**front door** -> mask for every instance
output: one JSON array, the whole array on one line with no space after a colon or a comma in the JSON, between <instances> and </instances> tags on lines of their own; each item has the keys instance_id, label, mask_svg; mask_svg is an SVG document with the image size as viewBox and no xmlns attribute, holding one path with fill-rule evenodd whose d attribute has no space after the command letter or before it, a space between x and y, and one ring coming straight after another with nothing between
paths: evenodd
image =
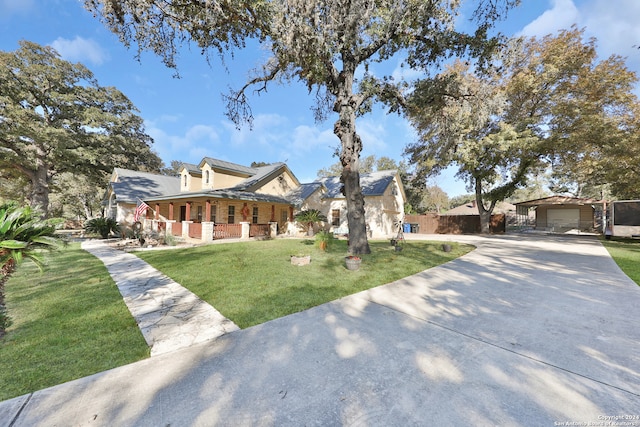
<instances>
[{"instance_id":1,"label":"front door","mask_svg":"<svg viewBox=\"0 0 640 427\"><path fill-rule=\"evenodd\" d=\"M186 205L184 206L180 206L180 216L179 221L182 222L186 220Z\"/></svg>"}]
</instances>

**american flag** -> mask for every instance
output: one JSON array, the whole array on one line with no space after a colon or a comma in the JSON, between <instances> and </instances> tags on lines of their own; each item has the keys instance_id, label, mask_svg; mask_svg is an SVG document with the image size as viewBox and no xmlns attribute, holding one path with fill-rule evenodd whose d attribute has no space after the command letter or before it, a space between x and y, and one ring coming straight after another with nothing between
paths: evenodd
<instances>
[{"instance_id":1,"label":"american flag","mask_svg":"<svg viewBox=\"0 0 640 427\"><path fill-rule=\"evenodd\" d=\"M146 211L151 207L148 205L143 201L141 201L141 202L137 207L134 214L134 222L135 222L139 221L140 217L146 215Z\"/></svg>"}]
</instances>

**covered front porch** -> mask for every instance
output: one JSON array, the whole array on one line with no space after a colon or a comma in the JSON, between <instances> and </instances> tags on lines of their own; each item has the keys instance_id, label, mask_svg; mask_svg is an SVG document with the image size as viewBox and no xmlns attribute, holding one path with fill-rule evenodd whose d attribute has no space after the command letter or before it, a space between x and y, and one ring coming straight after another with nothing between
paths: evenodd
<instances>
[{"instance_id":1,"label":"covered front porch","mask_svg":"<svg viewBox=\"0 0 640 427\"><path fill-rule=\"evenodd\" d=\"M186 197L181 195L170 199L150 199L145 201L150 207L141 221L145 230L180 237L200 240L204 242L220 239L232 238L247 239L255 237L273 237L287 229L289 223L293 222L293 206L283 199L274 200L273 196L253 194L242 199L235 199L222 197L218 194L207 194L203 196L190 195Z\"/></svg>"}]
</instances>

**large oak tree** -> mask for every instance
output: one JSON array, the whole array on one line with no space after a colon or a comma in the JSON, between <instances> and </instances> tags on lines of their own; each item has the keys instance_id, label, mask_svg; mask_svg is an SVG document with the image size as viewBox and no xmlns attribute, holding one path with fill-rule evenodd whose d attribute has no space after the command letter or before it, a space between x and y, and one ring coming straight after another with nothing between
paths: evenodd
<instances>
[{"instance_id":1,"label":"large oak tree","mask_svg":"<svg viewBox=\"0 0 640 427\"><path fill-rule=\"evenodd\" d=\"M583 31L574 28L538 39L513 39L488 68L478 69L459 62L434 78L419 83L409 103L408 114L419 133L419 141L408 146L407 150L421 175L429 175L453 164L458 167L458 175L467 181L469 188L474 191L484 232L488 232L490 215L496 203L508 197L525 184L531 173L549 170L557 182L572 183L578 188L592 182L604 182L617 168L611 159L622 159L620 149L636 139L633 130L637 128L637 100L632 91L636 78L626 67L622 58L614 56L598 62L594 39L584 40Z\"/></svg>"},{"instance_id":2,"label":"large oak tree","mask_svg":"<svg viewBox=\"0 0 640 427\"><path fill-rule=\"evenodd\" d=\"M27 198L31 205L46 213L49 207L49 196L57 178L66 173L71 173L79 180L98 185L115 166L146 170L159 170L163 162L150 149L151 139L144 131L142 118L137 115L137 110L128 98L114 87L100 86L92 74L85 66L64 61L54 49L26 41L21 41L19 49L13 52L0 52L0 159L0 170L5 177L21 177L29 183Z\"/></svg>"},{"instance_id":3,"label":"large oak tree","mask_svg":"<svg viewBox=\"0 0 640 427\"><path fill-rule=\"evenodd\" d=\"M175 67L181 43L193 41L206 52L217 52L223 57L236 48L244 48L248 40L259 40L272 54L245 86L226 96L229 117L238 124L252 117L246 93L249 88L265 89L269 82L301 81L317 97L316 118L322 118L332 111L338 115L333 131L340 140L339 156L342 167L341 176L347 201L347 212L349 231L349 253L370 253L367 240L363 197L360 186L360 155L363 143L356 131L356 117L369 111L373 102L397 100L401 94L402 82L395 81L388 75L379 76L370 72L369 64L399 56L411 67L427 69L452 54L484 55L495 42L487 40L487 32L494 20L500 17L516 0L480 0L474 16L478 28L472 35L457 32L454 24L461 2L456 0L330 0L319 2L305 0L187 1L167 0L84 0L88 9L101 16L107 26L119 35L125 44L136 43L140 51L150 50L161 56L168 66Z\"/></svg>"}]
</instances>

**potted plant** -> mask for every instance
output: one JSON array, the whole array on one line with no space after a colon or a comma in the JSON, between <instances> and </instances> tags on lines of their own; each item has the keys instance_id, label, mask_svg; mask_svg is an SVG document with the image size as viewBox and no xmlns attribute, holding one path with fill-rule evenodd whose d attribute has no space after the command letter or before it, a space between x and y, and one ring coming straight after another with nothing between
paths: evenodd
<instances>
[{"instance_id":1,"label":"potted plant","mask_svg":"<svg viewBox=\"0 0 640 427\"><path fill-rule=\"evenodd\" d=\"M318 244L319 248L323 251L327 251L326 250L330 244L333 239L333 234L327 231L321 231L315 235L315 240Z\"/></svg>"},{"instance_id":2,"label":"potted plant","mask_svg":"<svg viewBox=\"0 0 640 427\"><path fill-rule=\"evenodd\" d=\"M306 231L308 236L313 236L314 230L313 228L315 224L328 221L327 219L319 210L315 209L310 209L302 211L295 215L295 219L299 222L304 231Z\"/></svg>"},{"instance_id":3,"label":"potted plant","mask_svg":"<svg viewBox=\"0 0 640 427\"><path fill-rule=\"evenodd\" d=\"M360 267L361 262L361 258L357 256L352 255L350 256L345 257L345 261L346 267L349 270L358 270Z\"/></svg>"}]
</instances>

